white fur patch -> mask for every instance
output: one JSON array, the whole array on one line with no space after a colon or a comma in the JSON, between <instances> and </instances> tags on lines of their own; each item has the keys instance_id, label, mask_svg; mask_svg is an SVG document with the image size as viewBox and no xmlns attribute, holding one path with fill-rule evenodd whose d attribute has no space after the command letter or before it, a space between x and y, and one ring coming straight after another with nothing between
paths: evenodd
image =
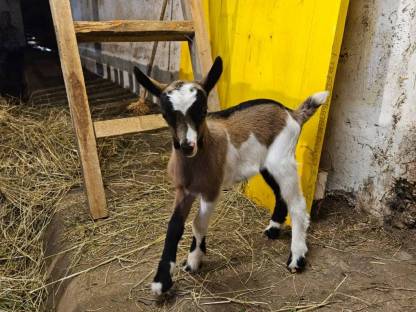
<instances>
[{"instance_id":1,"label":"white fur patch","mask_svg":"<svg viewBox=\"0 0 416 312\"><path fill-rule=\"evenodd\" d=\"M152 282L151 285L151 290L154 295L161 295L162 293L162 284L159 282Z\"/></svg>"},{"instance_id":2,"label":"white fur patch","mask_svg":"<svg viewBox=\"0 0 416 312\"><path fill-rule=\"evenodd\" d=\"M187 123L187 128L186 139L188 143L192 143L196 144L197 138L197 132L188 124Z\"/></svg>"},{"instance_id":3,"label":"white fur patch","mask_svg":"<svg viewBox=\"0 0 416 312\"><path fill-rule=\"evenodd\" d=\"M272 220L271 221L270 219L269 224L265 230L270 230L268 229L275 228L279 229L281 228L281 224Z\"/></svg>"},{"instance_id":4,"label":"white fur patch","mask_svg":"<svg viewBox=\"0 0 416 312\"><path fill-rule=\"evenodd\" d=\"M192 272L193 272L197 271L200 265L202 258L204 254L198 246L193 251L188 254L187 263L186 263L190 268Z\"/></svg>"},{"instance_id":5,"label":"white fur patch","mask_svg":"<svg viewBox=\"0 0 416 312\"><path fill-rule=\"evenodd\" d=\"M168 95L169 98L174 110L182 112L183 115L185 115L187 111L192 105L196 100L197 91L193 84L187 83L183 85L182 84L181 88L172 90Z\"/></svg>"},{"instance_id":6,"label":"white fur patch","mask_svg":"<svg viewBox=\"0 0 416 312\"><path fill-rule=\"evenodd\" d=\"M284 169L282 163L289 162L293 162L296 167L296 163L294 158L295 154L295 150L301 128L299 124L293 119L294 118L287 113L287 118L286 125L274 140L269 148L266 160L265 162L266 168L270 168L271 173L276 170L277 165L280 169Z\"/></svg>"},{"instance_id":7,"label":"white fur patch","mask_svg":"<svg viewBox=\"0 0 416 312\"><path fill-rule=\"evenodd\" d=\"M248 139L244 142L241 145L238 149L232 144L227 133L228 142L228 146L224 182L224 186L229 186L233 184L247 179L259 173L261 167L262 167L267 154L267 148L259 142L253 133L251 133Z\"/></svg>"},{"instance_id":8,"label":"white fur patch","mask_svg":"<svg viewBox=\"0 0 416 312\"><path fill-rule=\"evenodd\" d=\"M325 103L329 95L329 91L321 91L323 92L318 92L312 95L313 100L320 104L321 104Z\"/></svg>"},{"instance_id":9,"label":"white fur patch","mask_svg":"<svg viewBox=\"0 0 416 312\"><path fill-rule=\"evenodd\" d=\"M298 259L305 256L307 251L306 240L306 233L309 223L309 216L306 211L306 204L299 185L299 178L297 172L297 166L295 158L295 150L299 134L301 129L298 123L288 114L287 124L271 145L266 159L265 166L277 181L281 189L282 196L287 203L292 223L292 239L291 244L292 260L288 268L296 268ZM324 101L324 95L318 97Z\"/></svg>"},{"instance_id":10,"label":"white fur patch","mask_svg":"<svg viewBox=\"0 0 416 312\"><path fill-rule=\"evenodd\" d=\"M170 264L170 274L172 275L174 271L175 267L176 264L174 264L176 263L171 261Z\"/></svg>"}]
</instances>

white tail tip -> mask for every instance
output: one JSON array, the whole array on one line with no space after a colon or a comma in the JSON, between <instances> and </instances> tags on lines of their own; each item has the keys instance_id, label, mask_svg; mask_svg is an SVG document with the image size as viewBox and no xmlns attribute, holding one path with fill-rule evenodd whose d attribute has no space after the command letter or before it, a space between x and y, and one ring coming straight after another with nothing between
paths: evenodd
<instances>
[{"instance_id":1,"label":"white tail tip","mask_svg":"<svg viewBox=\"0 0 416 312\"><path fill-rule=\"evenodd\" d=\"M328 92L330 91L321 91L323 92L318 92L312 95L312 99L318 103L321 104L325 103L330 93Z\"/></svg>"}]
</instances>

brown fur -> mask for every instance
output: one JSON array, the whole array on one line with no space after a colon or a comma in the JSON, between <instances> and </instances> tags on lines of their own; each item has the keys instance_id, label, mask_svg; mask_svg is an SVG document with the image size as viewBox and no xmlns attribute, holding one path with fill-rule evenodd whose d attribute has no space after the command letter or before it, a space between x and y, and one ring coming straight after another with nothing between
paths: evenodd
<instances>
[{"instance_id":1,"label":"brown fur","mask_svg":"<svg viewBox=\"0 0 416 312\"><path fill-rule=\"evenodd\" d=\"M242 143L248 139L252 132L260 142L268 147L284 127L288 116L287 110L278 106L272 104L268 105L266 104L252 107L236 112L227 118L221 119L208 118L201 131L200 135L203 141L202 146L195 157L191 158L187 158L178 150L173 150L168 167L168 171L177 188L184 188L193 194L201 193L204 198L208 201L214 200L219 194L224 174L224 167L228 145L227 138L227 132L232 144L238 148Z\"/></svg>"},{"instance_id":2,"label":"brown fur","mask_svg":"<svg viewBox=\"0 0 416 312\"><path fill-rule=\"evenodd\" d=\"M321 103L316 103L318 102L314 101L312 97L308 97L299 107L297 110L292 112L292 115L295 120L301 125L307 121L315 112L321 105Z\"/></svg>"},{"instance_id":3,"label":"brown fur","mask_svg":"<svg viewBox=\"0 0 416 312\"><path fill-rule=\"evenodd\" d=\"M261 105L255 106L236 112L226 119L220 119L208 120L209 123L218 123L226 129L230 137L231 143L237 148L248 139L251 133L253 133L259 142L268 147L270 146L274 139L280 132L286 124L286 120L288 116L287 110L279 106L272 104L265 104Z\"/></svg>"},{"instance_id":4,"label":"brown fur","mask_svg":"<svg viewBox=\"0 0 416 312\"><path fill-rule=\"evenodd\" d=\"M204 124L201 133L203 147L199 149L197 155L192 158L187 158L178 150L173 150L168 167L168 172L177 188L184 188L193 194L201 193L205 200L212 201L218 196L224 174L223 164L225 163L227 148L227 141L225 131L220 127L213 126L208 128L207 124ZM208 146L210 148L203 148Z\"/></svg>"}]
</instances>

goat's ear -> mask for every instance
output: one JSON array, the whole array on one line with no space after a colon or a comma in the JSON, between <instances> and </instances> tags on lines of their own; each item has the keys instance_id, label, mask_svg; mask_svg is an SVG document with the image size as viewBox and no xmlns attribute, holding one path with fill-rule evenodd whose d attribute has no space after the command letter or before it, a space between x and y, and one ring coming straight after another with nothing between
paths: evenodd
<instances>
[{"instance_id":1,"label":"goat's ear","mask_svg":"<svg viewBox=\"0 0 416 312\"><path fill-rule=\"evenodd\" d=\"M140 84L151 93L156 96L159 97L164 89L166 88L167 84L164 84L157 81L149 77L142 72L138 67L134 67L134 73L137 80L139 84Z\"/></svg>"},{"instance_id":2,"label":"goat's ear","mask_svg":"<svg viewBox=\"0 0 416 312\"><path fill-rule=\"evenodd\" d=\"M223 69L223 65L221 57L217 56L209 72L205 78L200 82L205 91L208 93L212 90L219 79L222 73Z\"/></svg>"}]
</instances>

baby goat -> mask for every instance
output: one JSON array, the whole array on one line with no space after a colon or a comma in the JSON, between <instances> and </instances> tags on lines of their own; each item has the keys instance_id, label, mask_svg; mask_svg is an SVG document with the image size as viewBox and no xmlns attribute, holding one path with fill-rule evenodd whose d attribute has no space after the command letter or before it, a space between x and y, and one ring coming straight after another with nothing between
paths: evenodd
<instances>
[{"instance_id":1,"label":"baby goat","mask_svg":"<svg viewBox=\"0 0 416 312\"><path fill-rule=\"evenodd\" d=\"M327 91L316 93L304 101L297 110L291 110L272 100L260 99L245 102L228 109L207 114L207 98L209 93L216 84L222 73L222 59L217 57L207 76L201 81L175 81L169 84L162 84L144 75L139 69L135 67L135 76L139 83L159 99L161 112L169 126L173 140L173 148L168 167L168 171L173 180L176 190L173 214L169 222L163 252L151 287L154 294L162 294L173 286L171 275L176 263L177 247L184 230L184 224L194 200L200 195L200 208L193 222L193 239L184 269L193 272L199 268L203 256L206 252L206 237L209 220L219 196L221 188L247 179L260 173L274 192L276 199L276 205L265 233L270 239L276 239L289 211L292 222L292 235L291 250L287 264L289 270L296 273L305 267L305 256L307 252L306 233L309 223L309 216L306 210L305 200L300 189L295 158L295 149L302 126L326 100L329 94Z\"/></svg>"}]
</instances>

